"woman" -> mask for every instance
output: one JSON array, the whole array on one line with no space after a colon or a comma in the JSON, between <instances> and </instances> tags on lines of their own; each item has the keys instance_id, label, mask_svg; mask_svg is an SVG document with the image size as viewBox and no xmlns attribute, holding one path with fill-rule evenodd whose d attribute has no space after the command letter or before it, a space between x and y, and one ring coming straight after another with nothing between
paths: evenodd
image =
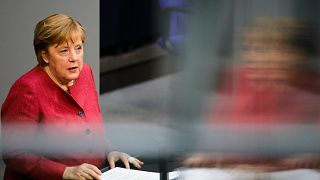
<instances>
[{"instance_id":1,"label":"woman","mask_svg":"<svg viewBox=\"0 0 320 180\"><path fill-rule=\"evenodd\" d=\"M86 38L86 31L79 22L73 18L62 14L55 14L44 19L37 24L34 33L34 47L38 62L38 65L22 76L14 83L1 109L3 156L6 166L4 179L100 179L101 172L99 169L106 165L106 159L112 169L115 165L115 161L122 160L126 167L129 168L129 160L135 167L140 168L143 163L137 159L130 157L128 154L116 151L107 151L108 147L103 126L103 122L99 107L97 94L91 69L88 65L83 63L83 44Z\"/></svg>"},{"instance_id":2,"label":"woman","mask_svg":"<svg viewBox=\"0 0 320 180\"><path fill-rule=\"evenodd\" d=\"M252 137L272 137L271 134L276 134L281 125L300 124L318 125L319 121L320 94L319 81L319 73L312 70L309 66L311 63L310 59L314 48L312 30L309 24L304 21L295 18L275 17L260 17L255 20L252 25L248 28L243 37L243 51L241 51L241 56L245 63L231 68L224 72L217 95L222 99L216 98L208 117L209 123L223 123L231 125L236 131ZM261 171L281 170L299 168L320 168L320 157L318 153L310 152L300 152L296 154L280 157L274 154L266 154L260 155L245 153L228 153L221 152L217 153L198 153L185 160L185 166L236 167L244 167ZM287 137L286 129L282 128L278 136ZM259 144L253 147L259 148Z\"/></svg>"},{"instance_id":3,"label":"woman","mask_svg":"<svg viewBox=\"0 0 320 180\"><path fill-rule=\"evenodd\" d=\"M311 69L311 59L314 47L312 34L310 25L304 21L295 18L283 17L260 17L255 20L245 33L243 37L243 50L240 55L245 62L241 65L236 65L231 71L226 73L226 79L223 80L224 86L220 92L224 93L230 96L230 100L225 107L221 107L219 103L216 103L211 120L216 120L234 123L246 123L258 125L277 124L318 122L319 118L318 110L320 105L319 92L319 73Z\"/></svg>"}]
</instances>

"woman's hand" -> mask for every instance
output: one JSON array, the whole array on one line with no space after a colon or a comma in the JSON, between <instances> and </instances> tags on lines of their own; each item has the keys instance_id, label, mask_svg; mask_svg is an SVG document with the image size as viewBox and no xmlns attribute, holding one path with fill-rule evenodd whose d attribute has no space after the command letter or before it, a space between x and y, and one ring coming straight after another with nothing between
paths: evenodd
<instances>
[{"instance_id":1,"label":"woman's hand","mask_svg":"<svg viewBox=\"0 0 320 180\"><path fill-rule=\"evenodd\" d=\"M320 156L319 154L307 153L303 153L301 154L293 155L287 158L280 161L279 165L280 165L285 168L290 169L306 168L311 169L316 169L320 168Z\"/></svg>"},{"instance_id":2,"label":"woman's hand","mask_svg":"<svg viewBox=\"0 0 320 180\"><path fill-rule=\"evenodd\" d=\"M197 168L204 167L218 167L221 165L219 164L223 162L223 156L221 155L216 154L212 153L193 153L195 154L187 155L187 156L182 162L182 166L191 168L194 167L199 167Z\"/></svg>"},{"instance_id":3,"label":"woman's hand","mask_svg":"<svg viewBox=\"0 0 320 180\"><path fill-rule=\"evenodd\" d=\"M95 166L93 165L84 163L78 166L71 167L67 167L64 172L63 177L64 180L100 180L101 171Z\"/></svg>"},{"instance_id":4,"label":"woman's hand","mask_svg":"<svg viewBox=\"0 0 320 180\"><path fill-rule=\"evenodd\" d=\"M125 153L116 151L111 151L113 152L108 153L107 158L111 169L115 167L115 162L118 162L116 161L121 160L124 164L127 169L130 169L130 163L134 165L137 168L141 168L141 167L144 163L141 161Z\"/></svg>"}]
</instances>

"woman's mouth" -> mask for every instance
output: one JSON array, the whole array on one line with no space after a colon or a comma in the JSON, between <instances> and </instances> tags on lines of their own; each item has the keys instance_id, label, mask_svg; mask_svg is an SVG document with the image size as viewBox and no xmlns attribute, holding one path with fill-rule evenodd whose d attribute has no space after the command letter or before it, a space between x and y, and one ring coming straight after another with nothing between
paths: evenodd
<instances>
[{"instance_id":1,"label":"woman's mouth","mask_svg":"<svg viewBox=\"0 0 320 180\"><path fill-rule=\"evenodd\" d=\"M72 68L68 68L67 70L72 73L74 73L78 72L78 67L70 67Z\"/></svg>"}]
</instances>

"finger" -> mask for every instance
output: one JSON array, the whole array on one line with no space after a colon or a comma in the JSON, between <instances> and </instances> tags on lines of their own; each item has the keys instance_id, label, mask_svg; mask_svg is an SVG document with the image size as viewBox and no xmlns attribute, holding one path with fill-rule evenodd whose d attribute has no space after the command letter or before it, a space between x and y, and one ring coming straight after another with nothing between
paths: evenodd
<instances>
[{"instance_id":1,"label":"finger","mask_svg":"<svg viewBox=\"0 0 320 180\"><path fill-rule=\"evenodd\" d=\"M137 168L141 168L141 167L144 163L136 158L134 158L134 160L132 162L128 161L135 166Z\"/></svg>"},{"instance_id":2,"label":"finger","mask_svg":"<svg viewBox=\"0 0 320 180\"><path fill-rule=\"evenodd\" d=\"M140 169L141 167L141 165L137 162L139 161L134 161L130 163L133 164L135 167Z\"/></svg>"},{"instance_id":3,"label":"finger","mask_svg":"<svg viewBox=\"0 0 320 180\"><path fill-rule=\"evenodd\" d=\"M130 169L130 165L128 159L129 158L125 156L121 156L120 158L124 164L127 169Z\"/></svg>"},{"instance_id":4,"label":"finger","mask_svg":"<svg viewBox=\"0 0 320 180\"><path fill-rule=\"evenodd\" d=\"M115 168L115 163L114 158L112 158L108 159L108 160L110 168L111 169Z\"/></svg>"},{"instance_id":5,"label":"finger","mask_svg":"<svg viewBox=\"0 0 320 180\"><path fill-rule=\"evenodd\" d=\"M88 174L86 172L82 172L80 176L80 179L83 180L93 180L93 177L92 177Z\"/></svg>"},{"instance_id":6,"label":"finger","mask_svg":"<svg viewBox=\"0 0 320 180\"><path fill-rule=\"evenodd\" d=\"M88 166L88 168L94 172L99 175L103 174L102 173L96 166L92 165Z\"/></svg>"},{"instance_id":7,"label":"finger","mask_svg":"<svg viewBox=\"0 0 320 180\"><path fill-rule=\"evenodd\" d=\"M140 165L144 165L144 162L141 161L137 159L137 160Z\"/></svg>"},{"instance_id":8,"label":"finger","mask_svg":"<svg viewBox=\"0 0 320 180\"><path fill-rule=\"evenodd\" d=\"M86 172L90 177L90 179L93 179L100 180L100 175L98 174L94 171L90 169L87 169Z\"/></svg>"},{"instance_id":9,"label":"finger","mask_svg":"<svg viewBox=\"0 0 320 180\"><path fill-rule=\"evenodd\" d=\"M79 179L77 178L79 180L87 180L87 178L83 176L80 176Z\"/></svg>"}]
</instances>

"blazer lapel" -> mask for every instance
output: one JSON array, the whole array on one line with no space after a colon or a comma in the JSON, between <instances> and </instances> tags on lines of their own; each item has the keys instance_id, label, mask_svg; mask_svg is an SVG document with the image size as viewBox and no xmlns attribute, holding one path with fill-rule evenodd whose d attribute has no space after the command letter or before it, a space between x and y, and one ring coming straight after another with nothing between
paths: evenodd
<instances>
[{"instance_id":1,"label":"blazer lapel","mask_svg":"<svg viewBox=\"0 0 320 180\"><path fill-rule=\"evenodd\" d=\"M77 103L82 109L85 109L85 104L87 97L88 87L85 85L88 83L86 79L82 76L84 76L84 73L81 73L77 79L75 81L74 85L69 88L70 90L70 94Z\"/></svg>"}]
</instances>

